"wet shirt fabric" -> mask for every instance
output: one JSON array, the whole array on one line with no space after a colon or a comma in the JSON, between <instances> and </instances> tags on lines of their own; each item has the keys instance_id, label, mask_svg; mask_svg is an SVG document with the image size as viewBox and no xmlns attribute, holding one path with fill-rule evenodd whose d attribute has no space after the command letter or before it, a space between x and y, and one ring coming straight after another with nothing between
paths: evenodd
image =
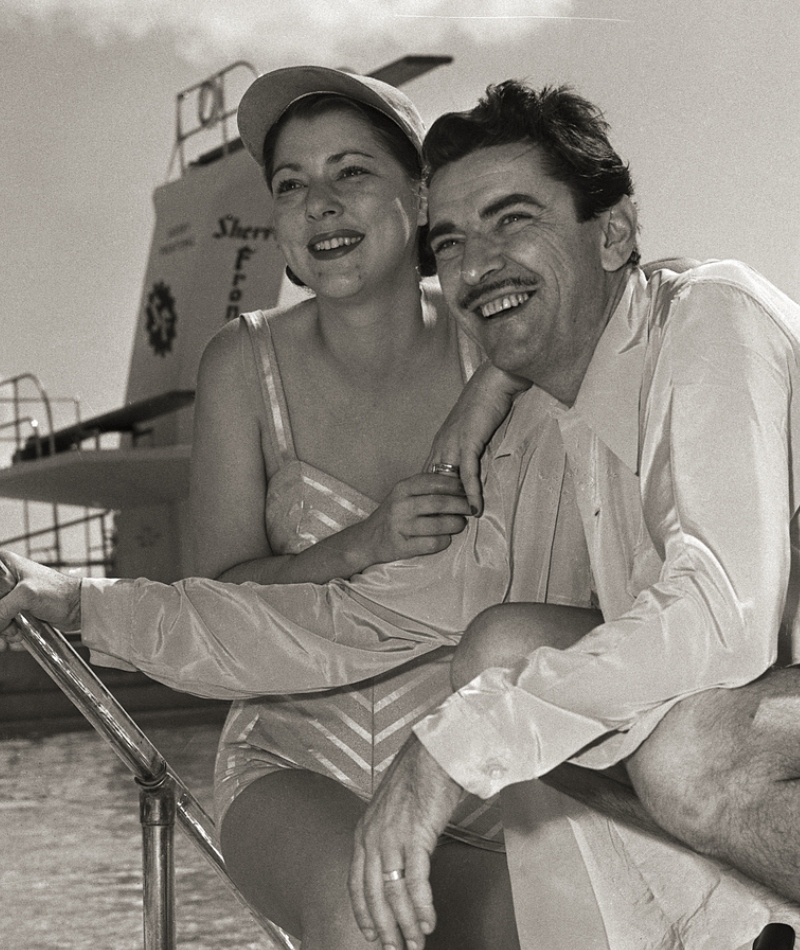
<instances>
[{"instance_id":1,"label":"wet shirt fabric","mask_svg":"<svg viewBox=\"0 0 800 950\"><path fill-rule=\"evenodd\" d=\"M574 755L587 731L608 742L602 758L612 761L637 734L629 726L642 711L653 726L660 714L651 703L668 688L694 689L753 678L775 654L784 591L776 594L774 577L764 589L780 603L765 608L774 625L757 630L758 647L745 649L739 666L740 626L713 644L701 643L709 628L697 627L697 644L682 637L651 659L625 642L640 622L652 647L659 643L645 619L679 601L669 569L687 527L707 546L692 543L689 553L705 552L711 539L695 528L698 480L679 510L694 519L682 527L669 521L665 478L691 461L682 455L669 473L656 450L674 429L640 394L668 367L657 358L669 343L666 325L685 303L714 322L713 341L700 349L711 354L730 332L757 321L755 346L782 351L758 403L795 372L797 307L740 264L710 264L679 277L661 272L647 284L636 270L598 350L614 362L616 376L604 382L593 365L577 405L569 411L536 388L522 395L487 451L482 467L485 511L441 554L372 568L348 582L261 587L194 579L167 586L144 580L88 580L82 585L83 637L97 662L119 667L129 663L170 685L202 695L234 699L358 682L457 641L472 617L490 604L528 599L588 607L598 597L608 620L599 630L621 647L616 666L620 695L610 696L610 673L597 685L573 682L573 716L564 697L541 718L502 721L519 691L495 672L479 678L415 727L456 779L473 782L473 792L501 786L511 771ZM505 837L522 945L565 950L579 944L598 950L704 950L709 946L749 947L766 922L783 919L800 929L798 910L710 860L624 827L534 782L541 795L535 814L507 802ZM722 498L716 507L734 505L721 525L763 552L774 533L781 548L770 563L786 585L796 554L794 487L785 457L780 468L759 469L780 501L759 532L752 531L751 499ZM718 430L715 419L707 436L726 465L748 460L736 439L760 440L754 423ZM746 617L753 604L736 605L749 588L738 559L726 584L711 557L717 597L737 595L723 616ZM776 409L785 437L797 420L786 385ZM789 597L782 631L787 645L792 641L794 597ZM621 407L601 418L596 401L613 395ZM744 508L747 536L736 531L736 508ZM595 695L602 715L589 716L586 698ZM521 745L510 760L504 729ZM546 688L556 688L560 671L555 663ZM682 679L680 669L687 657L696 663ZM470 714L471 703L487 710L484 718ZM743 367L729 366L733 388ZM622 664L636 659L644 665L629 671ZM605 533L592 527L595 516Z\"/></svg>"},{"instance_id":2,"label":"wet shirt fabric","mask_svg":"<svg viewBox=\"0 0 800 950\"><path fill-rule=\"evenodd\" d=\"M758 678L781 655L785 662L798 661L798 509L800 483L800 307L748 267L729 261L708 263L678 275L659 270L649 282L636 270L599 343L573 408L550 405L551 433L561 441L572 473L596 591L605 622L568 650L541 648L512 669L486 671L416 728L417 734L445 769L464 787L485 797L510 784L543 774L565 760L603 769L631 754L678 699L709 688L738 686Z\"/></svg>"},{"instance_id":3,"label":"wet shirt fabric","mask_svg":"<svg viewBox=\"0 0 800 950\"><path fill-rule=\"evenodd\" d=\"M565 466L563 450L551 429L556 423L544 409L554 401L535 388L524 394L494 439L482 468L484 511L441 553L373 566L350 580L282 585L234 584L194 577L167 585L145 579L85 579L82 583L82 638L96 665L140 669L153 678L184 691L211 698L238 700L351 685L384 673L438 649L457 644L468 624L481 610L508 599L590 606L591 590L588 557L576 505L567 500L573 493L571 476Z\"/></svg>"}]
</instances>

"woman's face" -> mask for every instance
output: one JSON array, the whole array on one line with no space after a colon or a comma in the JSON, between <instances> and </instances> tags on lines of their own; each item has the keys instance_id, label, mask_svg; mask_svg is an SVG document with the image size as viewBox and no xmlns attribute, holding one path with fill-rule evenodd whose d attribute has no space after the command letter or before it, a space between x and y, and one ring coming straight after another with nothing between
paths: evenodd
<instances>
[{"instance_id":1,"label":"woman's face","mask_svg":"<svg viewBox=\"0 0 800 950\"><path fill-rule=\"evenodd\" d=\"M419 185L411 180L396 159L389 153L365 120L342 109L315 117L289 119L278 138L274 154L271 186L274 202L274 220L276 239L292 271L319 296L341 299L364 298L391 285L391 278L416 265L416 231L426 218Z\"/></svg>"}]
</instances>

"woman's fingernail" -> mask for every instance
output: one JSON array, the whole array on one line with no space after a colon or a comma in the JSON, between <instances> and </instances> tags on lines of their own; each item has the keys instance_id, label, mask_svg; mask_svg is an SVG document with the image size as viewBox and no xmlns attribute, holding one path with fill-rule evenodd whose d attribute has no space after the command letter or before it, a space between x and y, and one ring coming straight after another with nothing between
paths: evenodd
<instances>
[{"instance_id":1,"label":"woman's fingernail","mask_svg":"<svg viewBox=\"0 0 800 950\"><path fill-rule=\"evenodd\" d=\"M471 504L470 509L471 513L473 516L478 514L478 510L477 506Z\"/></svg>"}]
</instances>

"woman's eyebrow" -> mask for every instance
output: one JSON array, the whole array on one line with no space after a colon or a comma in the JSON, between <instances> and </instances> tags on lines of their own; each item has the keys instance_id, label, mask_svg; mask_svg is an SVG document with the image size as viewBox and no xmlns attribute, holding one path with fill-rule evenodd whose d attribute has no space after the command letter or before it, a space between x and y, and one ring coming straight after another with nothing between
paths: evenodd
<instances>
[{"instance_id":1,"label":"woman's eyebrow","mask_svg":"<svg viewBox=\"0 0 800 950\"><path fill-rule=\"evenodd\" d=\"M330 156L326 160L326 164L335 164L340 162L348 156L353 155L371 159L376 157L371 153L355 149L348 149ZM302 166L296 162L285 162L275 168L273 172L273 177L280 171L287 170L297 172L302 171Z\"/></svg>"},{"instance_id":2,"label":"woman's eyebrow","mask_svg":"<svg viewBox=\"0 0 800 950\"><path fill-rule=\"evenodd\" d=\"M373 159L376 157L371 153L355 149L349 149L332 155L325 161L329 164L333 164L341 161L349 155L354 155Z\"/></svg>"}]
</instances>

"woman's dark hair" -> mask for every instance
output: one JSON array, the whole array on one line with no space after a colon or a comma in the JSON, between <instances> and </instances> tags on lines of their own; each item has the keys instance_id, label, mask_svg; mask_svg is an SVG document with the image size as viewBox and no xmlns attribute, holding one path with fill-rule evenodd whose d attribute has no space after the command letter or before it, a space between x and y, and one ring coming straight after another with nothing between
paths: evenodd
<instances>
[{"instance_id":1,"label":"woman's dark hair","mask_svg":"<svg viewBox=\"0 0 800 950\"><path fill-rule=\"evenodd\" d=\"M628 166L613 149L608 138L608 125L599 109L566 86L546 87L539 93L514 79L487 88L486 94L472 110L445 114L434 122L425 140L424 155L430 178L443 167L479 149L527 141L539 148L548 175L570 187L579 221L588 221L612 207L624 196L633 196L633 185ZM638 263L638 251L633 251L631 263Z\"/></svg>"},{"instance_id":2,"label":"woman's dark hair","mask_svg":"<svg viewBox=\"0 0 800 950\"><path fill-rule=\"evenodd\" d=\"M274 157L280 133L288 121L293 118L310 119L332 112L348 111L366 123L384 148L400 165L412 181L421 183L425 178L423 161L415 146L398 125L381 112L367 105L338 94L319 93L306 96L292 103L269 130L265 138L262 152L265 179L270 190L274 166ZM435 260L428 246L426 225L418 229L418 257L421 276L430 276L436 273ZM300 286L304 285L287 267L287 274L292 281Z\"/></svg>"}]
</instances>

